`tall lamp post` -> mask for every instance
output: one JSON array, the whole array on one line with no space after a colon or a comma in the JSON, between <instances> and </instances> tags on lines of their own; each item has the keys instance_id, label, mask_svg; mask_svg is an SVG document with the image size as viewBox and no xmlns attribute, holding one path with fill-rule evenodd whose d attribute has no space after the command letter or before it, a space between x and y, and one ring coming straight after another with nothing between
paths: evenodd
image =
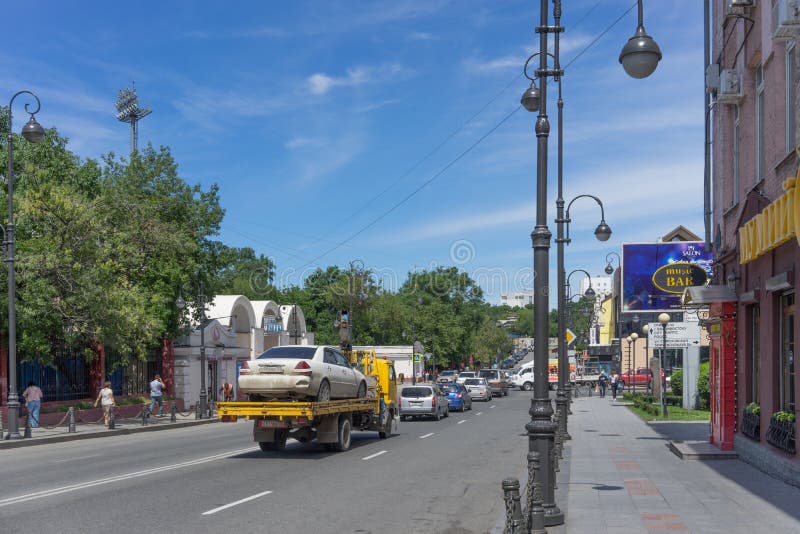
<instances>
[{"instance_id":1,"label":"tall lamp post","mask_svg":"<svg viewBox=\"0 0 800 534\"><path fill-rule=\"evenodd\" d=\"M34 116L40 109L40 102L38 96L30 91L24 90L18 92L12 96L8 109L8 117L9 127L7 135L7 187L8 221L4 229L8 269L8 361L9 387L7 399L8 413L8 433L4 439L22 439L19 430L19 403L17 377L16 338L15 274L15 246L13 210L13 190L14 186L12 110L15 99L22 94L32 96L36 103L35 110L29 111L30 103L25 103L25 110L29 115L29 120L23 127L21 133L26 140L33 143L38 143L43 140L45 132Z\"/></svg>"},{"instance_id":2,"label":"tall lamp post","mask_svg":"<svg viewBox=\"0 0 800 534\"><path fill-rule=\"evenodd\" d=\"M629 368L629 377L633 376L633 380L629 380L631 383L631 387L634 392L636 389L635 379L636 373L636 342L638 338L638 333L634 331L629 336L629 338L632 343L632 363L631 361L632 368Z\"/></svg>"},{"instance_id":3,"label":"tall lamp post","mask_svg":"<svg viewBox=\"0 0 800 534\"><path fill-rule=\"evenodd\" d=\"M619 352L618 356L620 360L620 367L621 365L621 335L620 328L621 302L620 304L621 296L618 291L617 294L616 299L613 303L614 323L614 334L612 337L620 340L619 347ZM606 265L604 270L607 275L612 275L615 270L611 262L616 256L617 269L621 268L621 259L619 254L612 251L605 256ZM615 280L612 280L615 290L616 290Z\"/></svg>"},{"instance_id":4,"label":"tall lamp post","mask_svg":"<svg viewBox=\"0 0 800 534\"><path fill-rule=\"evenodd\" d=\"M200 313L200 361L201 365L200 382L199 407L199 418L204 418L207 412L207 394L206 383L207 365L205 349L205 339L204 334L206 323L205 299L203 295L199 293L196 298L196 303ZM176 307L181 310L185 309L187 304L180 293L180 291L175 303Z\"/></svg>"},{"instance_id":5,"label":"tall lamp post","mask_svg":"<svg viewBox=\"0 0 800 534\"><path fill-rule=\"evenodd\" d=\"M667 326L670 321L670 315L667 313L660 313L657 320L661 323L663 336L660 357L660 362L659 379L661 384L660 391L660 400L662 416L667 417L667 406L665 400L665 386L664 361L666 346L667 334L666 336Z\"/></svg>"},{"instance_id":6,"label":"tall lamp post","mask_svg":"<svg viewBox=\"0 0 800 534\"><path fill-rule=\"evenodd\" d=\"M538 455L541 467L537 474L538 480L529 480L529 484L540 484L542 495L543 518L527 510L529 515L528 528L539 530L538 519L549 526L563 524L564 514L556 505L554 497L555 472L552 457L556 426L552 420L553 410L548 391L548 379L547 375L549 326L548 298L549 294L549 253L551 233L547 225L547 169L548 141L550 126L546 110L548 77L560 77L564 74L560 67L559 35L564 29L560 22L562 12L561 0L553 0L554 26L549 26L548 0L540 0L540 25L535 29L539 36L539 66L529 88L523 94L521 103L529 112L538 112L535 128L537 140L536 225L531 234L534 257L533 265L536 276L534 280L534 391L529 412L531 419L526 425L529 441L529 451L537 454L529 456L529 462ZM642 31L636 33L623 50L620 59L626 71L634 77L642 77L647 67L651 73L660 58L660 52L655 56L651 51L652 47L636 46L636 42L642 44L649 38L644 32L641 16L641 0L639 26ZM550 33L555 34L554 49L554 69L548 68L548 38ZM541 87L535 86L537 77Z\"/></svg>"}]
</instances>

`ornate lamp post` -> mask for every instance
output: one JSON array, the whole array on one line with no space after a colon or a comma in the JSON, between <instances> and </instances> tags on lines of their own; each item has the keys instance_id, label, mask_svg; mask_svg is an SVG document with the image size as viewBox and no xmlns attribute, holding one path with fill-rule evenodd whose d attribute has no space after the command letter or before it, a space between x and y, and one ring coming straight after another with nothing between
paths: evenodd
<instances>
[{"instance_id":1,"label":"ornate lamp post","mask_svg":"<svg viewBox=\"0 0 800 534\"><path fill-rule=\"evenodd\" d=\"M526 425L529 441L529 450L538 454L542 469L535 469L537 480L530 480L528 484L541 484L543 491L544 522L549 526L562 524L565 516L556 505L554 497L555 472L552 457L556 426L552 421L553 409L549 396L547 371L549 326L548 298L549 294L549 253L551 233L547 225L547 162L550 125L546 110L548 77L559 78L564 74L560 67L559 36L564 29L560 22L562 12L560 0L553 0L554 26L549 26L548 0L540 0L540 25L535 29L539 36L539 65L534 78L528 76L531 82L530 86L524 93L520 102L527 111L538 112L535 128L537 140L536 225L531 235L534 252L534 343L534 391L529 412L531 419ZM622 62L627 71L632 61L640 66L647 65L654 60L657 65L658 59L652 53L634 48L629 51L623 50ZM548 38L551 33L555 35L554 46L554 69L548 66ZM539 529L539 525L534 525L529 519L528 528ZM643 69L633 69L633 75L640 75ZM641 41L646 36L642 27ZM541 86L535 86L537 77Z\"/></svg>"},{"instance_id":2,"label":"ornate lamp post","mask_svg":"<svg viewBox=\"0 0 800 534\"><path fill-rule=\"evenodd\" d=\"M204 333L207 320L205 306L205 299L203 295L198 293L196 300L196 305L200 313L200 361L201 365L200 382L199 407L199 418L204 418L207 413L207 392L206 383L207 365L205 349L205 340ZM175 303L176 307L181 310L185 309L187 304L180 293L180 291Z\"/></svg>"},{"instance_id":3,"label":"ornate lamp post","mask_svg":"<svg viewBox=\"0 0 800 534\"><path fill-rule=\"evenodd\" d=\"M661 313L658 317L659 322L661 323L663 336L661 353L660 354L660 362L659 379L661 384L660 391L660 399L662 414L665 418L667 415L667 408L665 396L665 386L664 363L664 359L666 348L666 342L667 336L666 334L667 326L670 321L670 315L667 313Z\"/></svg>"},{"instance_id":4,"label":"ornate lamp post","mask_svg":"<svg viewBox=\"0 0 800 534\"><path fill-rule=\"evenodd\" d=\"M621 297L618 292L616 299L613 304L614 322L614 334L612 338L620 339L621 333L619 323L620 325L621 306L620 301ZM606 274L611 275L613 274L615 270L611 262L616 256L617 269L621 268L621 259L619 254L612 251L606 255L605 260L607 264L604 270ZM621 342L620 340L618 357L621 365Z\"/></svg>"},{"instance_id":5,"label":"ornate lamp post","mask_svg":"<svg viewBox=\"0 0 800 534\"><path fill-rule=\"evenodd\" d=\"M40 102L38 96L31 91L23 90L13 95L9 104L9 128L7 136L7 187L8 221L4 229L8 269L8 361L9 387L7 399L8 413L8 433L4 439L22 439L19 430L19 403L17 377L16 338L15 272L15 246L13 210L13 195L14 181L13 158L13 134L12 119L13 103L18 96L25 94L34 97L36 104L35 110L29 111L30 103L25 103L25 110L29 115L29 120L22 128L22 136L29 142L38 143L43 140L45 132L34 116L40 109Z\"/></svg>"},{"instance_id":6,"label":"ornate lamp post","mask_svg":"<svg viewBox=\"0 0 800 534\"><path fill-rule=\"evenodd\" d=\"M649 324L643 324L641 331L645 338L645 366L648 367L649 357L649 333L650 329ZM651 386L648 382L648 388Z\"/></svg>"},{"instance_id":7,"label":"ornate lamp post","mask_svg":"<svg viewBox=\"0 0 800 534\"><path fill-rule=\"evenodd\" d=\"M632 343L632 367L629 371L629 376L633 375L635 377L636 373L636 342L638 338L638 332L633 332L629 335L629 339ZM631 384L631 388L634 392L636 389L635 379L634 377Z\"/></svg>"}]
</instances>

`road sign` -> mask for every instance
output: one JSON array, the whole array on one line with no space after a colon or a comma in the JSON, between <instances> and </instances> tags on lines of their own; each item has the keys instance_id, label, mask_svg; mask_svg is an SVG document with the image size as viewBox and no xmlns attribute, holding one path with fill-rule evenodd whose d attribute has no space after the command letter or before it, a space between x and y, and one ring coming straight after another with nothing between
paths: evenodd
<instances>
[{"instance_id":1,"label":"road sign","mask_svg":"<svg viewBox=\"0 0 800 534\"><path fill-rule=\"evenodd\" d=\"M565 337L567 345L570 345L577 337L575 333L573 332L568 328L567 327Z\"/></svg>"},{"instance_id":2,"label":"road sign","mask_svg":"<svg viewBox=\"0 0 800 534\"><path fill-rule=\"evenodd\" d=\"M415 363L419 363L420 361L420 354L416 353L413 356L413 362Z\"/></svg>"},{"instance_id":3,"label":"road sign","mask_svg":"<svg viewBox=\"0 0 800 534\"><path fill-rule=\"evenodd\" d=\"M698 322L671 322L667 324L666 333L666 349L681 348L700 345L700 327ZM658 349L662 349L664 342L663 329L661 323L649 323L649 344L651 348Z\"/></svg>"}]
</instances>

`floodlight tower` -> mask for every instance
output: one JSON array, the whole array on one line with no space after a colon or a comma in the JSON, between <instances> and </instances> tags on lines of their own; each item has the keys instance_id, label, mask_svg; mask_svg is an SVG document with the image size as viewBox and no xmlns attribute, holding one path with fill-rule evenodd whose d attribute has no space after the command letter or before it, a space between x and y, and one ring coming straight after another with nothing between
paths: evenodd
<instances>
[{"instance_id":1,"label":"floodlight tower","mask_svg":"<svg viewBox=\"0 0 800 534\"><path fill-rule=\"evenodd\" d=\"M138 146L138 121L151 113L151 109L139 107L138 100L136 93L135 82L132 89L125 88L119 91L117 100L115 105L117 110L117 119L121 122L131 123L131 153L137 152Z\"/></svg>"}]
</instances>

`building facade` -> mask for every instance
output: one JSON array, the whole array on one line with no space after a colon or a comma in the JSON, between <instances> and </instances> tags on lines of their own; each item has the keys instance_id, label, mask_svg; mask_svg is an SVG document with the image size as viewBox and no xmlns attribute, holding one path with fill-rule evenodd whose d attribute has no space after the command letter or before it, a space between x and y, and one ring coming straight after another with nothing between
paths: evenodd
<instances>
[{"instance_id":1,"label":"building facade","mask_svg":"<svg viewBox=\"0 0 800 534\"><path fill-rule=\"evenodd\" d=\"M503 305L512 307L523 308L529 305L533 305L533 291L524 291L522 292L516 292L504 293L500 294L501 300L500 304Z\"/></svg>"},{"instance_id":2,"label":"building facade","mask_svg":"<svg viewBox=\"0 0 800 534\"><path fill-rule=\"evenodd\" d=\"M795 3L784 0L756 0L731 7L727 1L714 0L712 12L712 62L706 79L707 91L712 94L713 225L715 258L714 278L723 282L732 293L712 303L709 331L712 337L712 439L723 448L735 448L740 457L793 484L800 485L795 422L800 378L795 371L794 355L799 337L795 326L796 272L800 264L800 200L798 147L800 118L797 97L800 85L797 39L800 28L800 16Z\"/></svg>"}]
</instances>

